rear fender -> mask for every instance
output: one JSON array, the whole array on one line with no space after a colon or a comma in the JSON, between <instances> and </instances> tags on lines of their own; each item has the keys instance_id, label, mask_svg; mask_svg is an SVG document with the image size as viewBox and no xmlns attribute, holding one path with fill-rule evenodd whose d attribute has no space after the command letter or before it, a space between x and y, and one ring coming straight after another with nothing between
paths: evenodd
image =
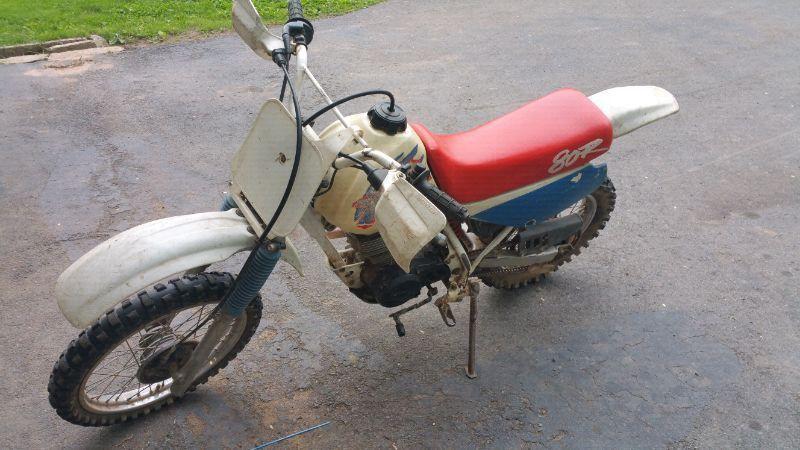
<instances>
[{"instance_id":1,"label":"rear fender","mask_svg":"<svg viewBox=\"0 0 800 450\"><path fill-rule=\"evenodd\" d=\"M130 296L168 277L225 260L239 252L249 250L255 245L257 239L248 229L247 221L232 210L225 212L212 212L166 218L141 225L121 233L102 243L81 257L62 273L56 284L56 297L59 308L70 323L77 328L85 328L105 312ZM296 249L287 238L287 249L282 252L283 258L302 275L302 269Z\"/></svg>"},{"instance_id":2,"label":"rear fender","mask_svg":"<svg viewBox=\"0 0 800 450\"><path fill-rule=\"evenodd\" d=\"M612 125L614 138L627 134L639 128L678 112L679 106L674 96L665 89L654 86L629 86L625 87L617 87L600 92L588 97L608 118Z\"/></svg>"}]
</instances>

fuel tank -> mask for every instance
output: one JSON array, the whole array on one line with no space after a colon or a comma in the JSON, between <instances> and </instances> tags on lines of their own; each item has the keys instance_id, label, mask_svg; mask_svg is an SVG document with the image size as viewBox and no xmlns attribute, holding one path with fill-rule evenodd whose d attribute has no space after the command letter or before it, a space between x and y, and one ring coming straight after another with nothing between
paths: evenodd
<instances>
[{"instance_id":1,"label":"fuel tank","mask_svg":"<svg viewBox=\"0 0 800 450\"><path fill-rule=\"evenodd\" d=\"M328 222L340 228L345 232L363 235L370 235L378 232L375 222L375 205L377 201L377 192L370 186L364 173L354 168L338 170L330 191L315 199L314 207ZM362 137L373 148L381 151L392 157L402 164L413 163L427 165L425 148L421 140L410 125L405 131L392 136L372 127L366 113L348 116L346 121L362 133ZM344 129L342 124L336 121L325 129L320 135L321 140ZM362 148L354 142L341 151L351 153Z\"/></svg>"}]
</instances>

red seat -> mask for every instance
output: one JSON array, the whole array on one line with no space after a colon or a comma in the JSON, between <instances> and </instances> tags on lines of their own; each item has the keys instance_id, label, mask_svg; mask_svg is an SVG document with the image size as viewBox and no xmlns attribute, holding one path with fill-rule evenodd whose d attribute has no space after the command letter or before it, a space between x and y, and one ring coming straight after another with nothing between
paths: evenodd
<instances>
[{"instance_id":1,"label":"red seat","mask_svg":"<svg viewBox=\"0 0 800 450\"><path fill-rule=\"evenodd\" d=\"M438 185L458 201L464 203L475 202L530 185L562 172L578 168L608 150L612 140L613 132L610 121L598 107L580 92L572 89L562 89L529 103L514 111L469 131L447 135L433 134L422 125L411 124L426 146L429 166Z\"/></svg>"}]
</instances>

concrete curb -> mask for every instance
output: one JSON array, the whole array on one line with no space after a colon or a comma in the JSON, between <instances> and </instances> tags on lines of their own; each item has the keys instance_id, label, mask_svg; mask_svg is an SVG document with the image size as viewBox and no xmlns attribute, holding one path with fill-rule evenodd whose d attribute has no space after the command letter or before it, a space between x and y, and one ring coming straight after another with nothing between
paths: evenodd
<instances>
[{"instance_id":1,"label":"concrete curb","mask_svg":"<svg viewBox=\"0 0 800 450\"><path fill-rule=\"evenodd\" d=\"M59 62L82 59L89 60L92 56L97 55L115 53L123 51L123 47L119 46L109 46L107 47L87 48L87 49L67 51L60 53L26 55L0 59L0 64L9 64L30 63L40 61L55 61Z\"/></svg>"},{"instance_id":2,"label":"concrete curb","mask_svg":"<svg viewBox=\"0 0 800 450\"><path fill-rule=\"evenodd\" d=\"M44 54L56 53L94 48L107 47L108 45L107 41L100 36L94 35L87 38L82 37L63 39L38 43L32 43L9 46L0 47L0 60L18 57L32 56L38 56Z\"/></svg>"}]
</instances>

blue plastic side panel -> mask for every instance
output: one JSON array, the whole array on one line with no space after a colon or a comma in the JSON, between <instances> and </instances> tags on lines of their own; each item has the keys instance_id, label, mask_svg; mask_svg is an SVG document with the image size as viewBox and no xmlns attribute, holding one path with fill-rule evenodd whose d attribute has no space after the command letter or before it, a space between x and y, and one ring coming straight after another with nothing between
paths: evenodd
<instances>
[{"instance_id":1,"label":"blue plastic side panel","mask_svg":"<svg viewBox=\"0 0 800 450\"><path fill-rule=\"evenodd\" d=\"M474 216L475 219L486 222L508 226L521 227L532 221L541 221L549 219L591 193L604 182L607 177L607 168L606 164L595 165L589 164L582 169L570 176L565 177L531 192L481 212Z\"/></svg>"}]
</instances>

